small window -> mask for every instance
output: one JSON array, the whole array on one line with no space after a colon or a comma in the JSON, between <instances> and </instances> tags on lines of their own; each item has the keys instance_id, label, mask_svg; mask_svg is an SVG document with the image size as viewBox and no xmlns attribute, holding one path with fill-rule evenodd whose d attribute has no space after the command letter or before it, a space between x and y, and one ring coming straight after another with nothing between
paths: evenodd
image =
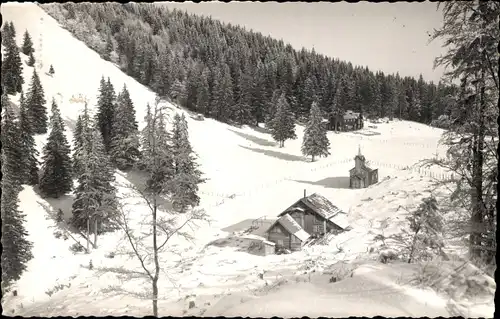
<instances>
[{"instance_id":1,"label":"small window","mask_svg":"<svg viewBox=\"0 0 500 319\"><path fill-rule=\"evenodd\" d=\"M284 246L284 243L282 239L278 239L280 240L277 240L277 245L280 246Z\"/></svg>"},{"instance_id":2,"label":"small window","mask_svg":"<svg viewBox=\"0 0 500 319\"><path fill-rule=\"evenodd\" d=\"M314 225L313 228L313 232L315 233L319 233L321 230L321 226L319 225Z\"/></svg>"},{"instance_id":3,"label":"small window","mask_svg":"<svg viewBox=\"0 0 500 319\"><path fill-rule=\"evenodd\" d=\"M275 233L282 233L281 228L277 226L273 228L272 232Z\"/></svg>"}]
</instances>

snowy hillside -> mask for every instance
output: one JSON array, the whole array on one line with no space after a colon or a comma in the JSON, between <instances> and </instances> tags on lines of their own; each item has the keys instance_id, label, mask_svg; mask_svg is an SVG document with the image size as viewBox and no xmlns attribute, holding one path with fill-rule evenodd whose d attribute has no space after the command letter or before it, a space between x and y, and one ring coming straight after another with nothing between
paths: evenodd
<instances>
[{"instance_id":1,"label":"snowy hillside","mask_svg":"<svg viewBox=\"0 0 500 319\"><path fill-rule=\"evenodd\" d=\"M368 253L377 234L397 233L403 227L405 211L400 206L411 208L418 205L422 197L429 195L433 178L449 178L451 173L435 169L420 169L414 165L420 160L443 154L444 150L438 145L442 130L411 122L399 121L365 124L365 129L355 132L337 134L330 132L331 156L312 163L300 154L303 127L297 127L298 140L285 142L285 148L279 148L264 128L237 128L208 119L200 122L187 115L190 139L207 182L200 187L201 205L214 221L209 225L199 225L194 243L174 242L173 252L161 256L164 267L160 280L160 316L191 314L221 315L284 316L293 314L266 308L261 298L244 295L240 298L255 298L248 302L241 302L241 308L228 309L227 293L260 289L266 285L273 286L279 278L324 270L339 262L368 262L353 273L353 277L332 285L300 283L308 287L293 287L285 297L271 292L274 305L297 295L297 289L322 297L315 306L323 309L316 313L307 311L308 315L339 316L360 315L351 311L356 305L356 294L364 290L363 298L377 303L378 289L395 289L393 293L402 297L398 306L366 308L364 315L419 316L449 315L447 300L433 292L409 293L408 285L398 282L398 274L416 272L412 267L377 264L371 268L373 275L367 275L371 261L378 256ZM56 212L60 207L68 218L71 213L71 194L59 200L43 200L33 188L25 186L20 195L20 209L26 213L29 238L34 244L34 255L21 279L16 284L17 296L9 295L2 299L5 315L37 316L76 315L150 315L150 302L145 296L150 284L135 272L141 268L127 252L128 246L121 233L107 234L101 239L99 247L88 255L72 253L69 248L74 241L53 235L57 227L53 219ZM141 129L147 103L154 104L155 94L78 41L40 8L33 4L9 3L1 6L3 21L13 21L17 31L17 43L21 44L22 34L26 29L33 37L37 70L40 76L47 101L56 100L66 123L68 138L72 142L71 131L86 98L91 111L95 107L101 76L109 77L115 88L128 87ZM249 253L244 239L232 234L247 229L253 220L266 216L271 220L303 195L305 189L308 195L317 192L348 213L352 230L333 238L329 244L306 247L303 251L287 255L259 256ZM373 168L379 168L379 182L366 189L349 190L349 171L359 147ZM345 307L336 306L336 313L329 312L329 300L339 298L349 290L355 290ZM133 182L134 175L116 171L117 183L122 184ZM28 88L33 69L23 63L24 91ZM492 316L492 301L487 301L487 306L474 310L481 316ZM376 274L387 276L386 283L372 284ZM186 302L196 298L196 309L187 310ZM47 136L36 136L40 151ZM173 112L186 112L163 101ZM56 69L53 77L47 74L50 64ZM18 103L19 95L11 97L12 102ZM117 254L114 258L106 258L112 252ZM264 272L263 279L259 279L259 272ZM224 244L213 244L217 239ZM425 311L428 302L432 307ZM332 291L324 292L338 284ZM89 269L90 259L94 267ZM22 55L24 63L28 56Z\"/></svg>"}]
</instances>

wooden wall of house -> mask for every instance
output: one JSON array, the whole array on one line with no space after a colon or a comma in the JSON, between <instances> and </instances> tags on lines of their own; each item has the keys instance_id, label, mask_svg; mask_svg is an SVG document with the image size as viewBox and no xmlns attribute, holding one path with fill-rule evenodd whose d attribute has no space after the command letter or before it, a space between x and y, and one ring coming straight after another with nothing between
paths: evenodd
<instances>
[{"instance_id":1,"label":"wooden wall of house","mask_svg":"<svg viewBox=\"0 0 500 319\"><path fill-rule=\"evenodd\" d=\"M291 234L290 235L290 250L293 251L297 251L301 250L303 244L300 239L299 239L295 236Z\"/></svg>"},{"instance_id":2,"label":"wooden wall of house","mask_svg":"<svg viewBox=\"0 0 500 319\"><path fill-rule=\"evenodd\" d=\"M344 230L337 225L331 222L328 222L327 225L327 231L336 235L344 231Z\"/></svg>"},{"instance_id":3,"label":"wooden wall of house","mask_svg":"<svg viewBox=\"0 0 500 319\"><path fill-rule=\"evenodd\" d=\"M290 213L288 214L303 228L304 228L304 224L305 222L304 217L304 213L300 211L297 210Z\"/></svg>"},{"instance_id":4,"label":"wooden wall of house","mask_svg":"<svg viewBox=\"0 0 500 319\"><path fill-rule=\"evenodd\" d=\"M307 233L316 235L325 233L325 219L320 216L312 211L311 209L301 202L300 202L295 206L302 208L303 211L299 210L293 211L290 215ZM314 227L318 225L320 227Z\"/></svg>"},{"instance_id":5,"label":"wooden wall of house","mask_svg":"<svg viewBox=\"0 0 500 319\"><path fill-rule=\"evenodd\" d=\"M313 230L314 220L314 214L310 208L300 201L295 207L299 207L303 210L297 210L293 212L290 214L293 219L307 232L311 234Z\"/></svg>"},{"instance_id":6,"label":"wooden wall of house","mask_svg":"<svg viewBox=\"0 0 500 319\"><path fill-rule=\"evenodd\" d=\"M324 234L327 230L325 229L326 225L326 220L320 216L315 214L314 219L312 233L310 234L317 235Z\"/></svg>"},{"instance_id":7,"label":"wooden wall of house","mask_svg":"<svg viewBox=\"0 0 500 319\"><path fill-rule=\"evenodd\" d=\"M372 184L378 183L378 169L375 169L372 173Z\"/></svg>"},{"instance_id":8,"label":"wooden wall of house","mask_svg":"<svg viewBox=\"0 0 500 319\"><path fill-rule=\"evenodd\" d=\"M275 243L278 246L285 247L283 248L290 249L291 243L290 235L288 232L281 224L277 223L269 230L268 236L268 240ZM279 242L282 241L282 244Z\"/></svg>"}]
</instances>

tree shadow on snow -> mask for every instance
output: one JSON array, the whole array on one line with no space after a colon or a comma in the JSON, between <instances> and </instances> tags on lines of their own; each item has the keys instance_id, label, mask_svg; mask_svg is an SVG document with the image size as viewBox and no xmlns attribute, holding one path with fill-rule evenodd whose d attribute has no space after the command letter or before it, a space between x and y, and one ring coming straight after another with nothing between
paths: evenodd
<instances>
[{"instance_id":1,"label":"tree shadow on snow","mask_svg":"<svg viewBox=\"0 0 500 319\"><path fill-rule=\"evenodd\" d=\"M272 157L280 159L287 161L304 162L307 160L304 157L280 152L278 151L261 149L257 148L253 148L240 145L240 147L259 153Z\"/></svg>"},{"instance_id":2,"label":"tree shadow on snow","mask_svg":"<svg viewBox=\"0 0 500 319\"><path fill-rule=\"evenodd\" d=\"M366 136L372 136L381 135L381 133L380 132L370 131L352 131L353 134L361 135Z\"/></svg>"},{"instance_id":3,"label":"tree shadow on snow","mask_svg":"<svg viewBox=\"0 0 500 319\"><path fill-rule=\"evenodd\" d=\"M338 177L330 177L319 180L315 182L309 181L298 180L294 180L295 182L304 183L317 186L322 186L326 188L346 189L350 189L349 185L350 183L350 178L345 176L342 176Z\"/></svg>"},{"instance_id":4,"label":"tree shadow on snow","mask_svg":"<svg viewBox=\"0 0 500 319\"><path fill-rule=\"evenodd\" d=\"M235 248L234 249L239 252L246 252L250 254L260 256L264 255L263 245L262 244L262 240L250 238L246 238L233 235L226 236L228 237L213 240L205 246L213 246L222 248L227 247Z\"/></svg>"},{"instance_id":5,"label":"tree shadow on snow","mask_svg":"<svg viewBox=\"0 0 500 319\"><path fill-rule=\"evenodd\" d=\"M270 130L264 127L256 126L247 126L249 127L253 130L260 133L266 134L270 134Z\"/></svg>"},{"instance_id":6,"label":"tree shadow on snow","mask_svg":"<svg viewBox=\"0 0 500 319\"><path fill-rule=\"evenodd\" d=\"M34 191L45 201L48 203L46 204L41 201L36 201L46 212L49 217L55 221L56 221L57 213L60 208L63 213L63 221L69 224L69 221L72 216L72 207L74 200L74 195L63 195L58 198L53 198L47 197L41 193L38 187L34 187Z\"/></svg>"},{"instance_id":7,"label":"tree shadow on snow","mask_svg":"<svg viewBox=\"0 0 500 319\"><path fill-rule=\"evenodd\" d=\"M277 143L261 138L248 134L229 129L229 131L230 131L236 134L241 137L242 137L252 142L261 146L275 146L278 144Z\"/></svg>"},{"instance_id":8,"label":"tree shadow on snow","mask_svg":"<svg viewBox=\"0 0 500 319\"><path fill-rule=\"evenodd\" d=\"M145 194L144 193L146 180L147 180L147 176L144 172L134 169L126 172L118 170L117 173L121 176L125 178L131 185L127 185L122 183L118 183L118 187L124 188L128 193L135 193L134 197L138 200L142 201L143 199L141 193ZM164 197L160 196L157 198L159 207L163 210L168 211L172 209L171 201Z\"/></svg>"},{"instance_id":9,"label":"tree shadow on snow","mask_svg":"<svg viewBox=\"0 0 500 319\"><path fill-rule=\"evenodd\" d=\"M237 223L229 226L220 230L230 233L242 232L245 234L258 235L256 236L266 237L266 232L269 228L277 219L269 219L247 219Z\"/></svg>"}]
</instances>

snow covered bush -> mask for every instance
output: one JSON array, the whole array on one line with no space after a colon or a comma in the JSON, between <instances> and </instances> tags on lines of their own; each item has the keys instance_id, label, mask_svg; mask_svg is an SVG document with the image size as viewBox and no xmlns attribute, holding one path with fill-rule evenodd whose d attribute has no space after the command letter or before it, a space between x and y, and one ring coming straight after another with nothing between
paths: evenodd
<instances>
[{"instance_id":1,"label":"snow covered bush","mask_svg":"<svg viewBox=\"0 0 500 319\"><path fill-rule=\"evenodd\" d=\"M394 250L390 249L385 249L381 251L379 255L379 261L385 264L398 259L397 253Z\"/></svg>"},{"instance_id":2,"label":"snow covered bush","mask_svg":"<svg viewBox=\"0 0 500 319\"><path fill-rule=\"evenodd\" d=\"M56 293L57 292L66 288L70 288L71 287L71 283L67 283L69 284L58 284L51 289L50 289L45 292L49 297Z\"/></svg>"},{"instance_id":3,"label":"snow covered bush","mask_svg":"<svg viewBox=\"0 0 500 319\"><path fill-rule=\"evenodd\" d=\"M437 118L431 122L431 126L437 127L438 128L447 129L452 125L451 120L448 115L442 115Z\"/></svg>"},{"instance_id":4,"label":"snow covered bush","mask_svg":"<svg viewBox=\"0 0 500 319\"><path fill-rule=\"evenodd\" d=\"M464 298L472 298L486 296L494 296L496 288L496 284L493 278L484 273L468 261L443 261L435 260L430 262L421 263L418 268L412 279L412 283L420 287L426 287L431 288L439 292L443 293L456 300Z\"/></svg>"},{"instance_id":5,"label":"snow covered bush","mask_svg":"<svg viewBox=\"0 0 500 319\"><path fill-rule=\"evenodd\" d=\"M85 249L82 245L78 243L74 243L74 244L70 246L69 250L76 254L77 253L84 252L85 250Z\"/></svg>"},{"instance_id":6,"label":"snow covered bush","mask_svg":"<svg viewBox=\"0 0 500 319\"><path fill-rule=\"evenodd\" d=\"M408 222L408 229L403 229L401 233L390 237L401 255L402 258L406 259L408 263L424 260L430 260L441 253L444 245L442 240L443 224L443 219L439 213L437 201L435 197L431 196L422 199L422 201L418 208L409 213L406 218Z\"/></svg>"},{"instance_id":7,"label":"snow covered bush","mask_svg":"<svg viewBox=\"0 0 500 319\"><path fill-rule=\"evenodd\" d=\"M58 209L56 216L56 222L60 223L61 222L63 221L63 217L64 215L62 210L60 209Z\"/></svg>"}]
</instances>

